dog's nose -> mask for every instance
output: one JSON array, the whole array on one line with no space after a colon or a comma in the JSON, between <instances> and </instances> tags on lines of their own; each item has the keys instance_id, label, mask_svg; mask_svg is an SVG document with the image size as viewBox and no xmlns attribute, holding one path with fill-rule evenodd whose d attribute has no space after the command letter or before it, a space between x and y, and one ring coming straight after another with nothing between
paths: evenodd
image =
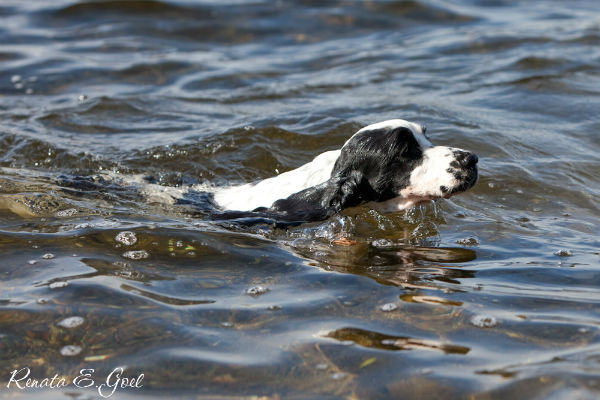
<instances>
[{"instance_id":1,"label":"dog's nose","mask_svg":"<svg viewBox=\"0 0 600 400\"><path fill-rule=\"evenodd\" d=\"M460 165L464 167L471 167L478 163L478 157L476 154L468 152L462 151L456 153L456 158Z\"/></svg>"},{"instance_id":2,"label":"dog's nose","mask_svg":"<svg viewBox=\"0 0 600 400\"><path fill-rule=\"evenodd\" d=\"M472 153L470 153L465 159L464 161L466 165L466 166L471 167L478 163L478 157L476 154Z\"/></svg>"}]
</instances>

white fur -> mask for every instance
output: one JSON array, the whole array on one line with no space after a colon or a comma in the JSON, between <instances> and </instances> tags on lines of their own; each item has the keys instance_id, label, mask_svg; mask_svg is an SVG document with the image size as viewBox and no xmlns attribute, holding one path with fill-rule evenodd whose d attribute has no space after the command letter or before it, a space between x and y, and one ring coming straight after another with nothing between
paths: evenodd
<instances>
[{"instance_id":1,"label":"white fur","mask_svg":"<svg viewBox=\"0 0 600 400\"><path fill-rule=\"evenodd\" d=\"M253 210L258 207L270 207L276 200L286 198L293 194L326 181L330 178L335 162L339 156L341 150L335 150L320 154L312 161L298 168L258 182L235 186L214 189L214 201L224 209L244 211Z\"/></svg>"},{"instance_id":2,"label":"white fur","mask_svg":"<svg viewBox=\"0 0 600 400\"><path fill-rule=\"evenodd\" d=\"M447 196L440 190L441 186L445 186L449 190L455 187L459 183L452 173L445 171L450 167L450 163L456 160L452 152L460 149L442 146L436 146L426 149L423 153L423 163L416 168L411 173L409 186L401 190L400 195L405 198L423 199L419 201L424 201Z\"/></svg>"},{"instance_id":3,"label":"white fur","mask_svg":"<svg viewBox=\"0 0 600 400\"><path fill-rule=\"evenodd\" d=\"M423 162L411 173L409 186L401 190L397 197L391 199L380 203L373 202L369 203L370 207L376 209L381 212L393 212L403 210L428 201L443 197L449 199L451 190L460 183L454 176L454 174L446 171L451 168L450 163L456 159L453 154L454 151L465 151L457 148L439 146L426 148L423 153ZM448 190L446 193L442 192L441 186L445 186Z\"/></svg>"}]
</instances>

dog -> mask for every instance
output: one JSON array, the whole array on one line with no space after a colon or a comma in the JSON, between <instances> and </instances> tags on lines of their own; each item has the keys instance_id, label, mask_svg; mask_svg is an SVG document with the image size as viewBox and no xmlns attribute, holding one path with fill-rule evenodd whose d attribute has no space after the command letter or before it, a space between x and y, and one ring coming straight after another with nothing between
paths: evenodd
<instances>
[{"instance_id":1,"label":"dog","mask_svg":"<svg viewBox=\"0 0 600 400\"><path fill-rule=\"evenodd\" d=\"M212 189L212 200L218 209L222 210L221 217L230 218L258 216L299 223L324 220L344 210L364 203L383 212L399 211L439 198L449 198L474 186L478 178L478 156L471 152L457 148L433 145L426 135L426 128L419 124L399 119L394 119L367 126L359 130L338 150L328 151L316 156L314 160L298 168L258 182L235 186Z\"/></svg>"}]
</instances>

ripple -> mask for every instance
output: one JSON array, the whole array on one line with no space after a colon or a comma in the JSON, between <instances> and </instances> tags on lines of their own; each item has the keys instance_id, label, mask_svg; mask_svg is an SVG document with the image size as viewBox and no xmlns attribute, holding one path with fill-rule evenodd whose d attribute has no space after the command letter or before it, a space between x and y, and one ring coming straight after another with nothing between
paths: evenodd
<instances>
[{"instance_id":1,"label":"ripple","mask_svg":"<svg viewBox=\"0 0 600 400\"><path fill-rule=\"evenodd\" d=\"M555 68L560 67L565 65L569 62L562 58L552 58L536 56L528 56L520 59L513 65L518 68L525 69L538 70L548 68Z\"/></svg>"},{"instance_id":2,"label":"ripple","mask_svg":"<svg viewBox=\"0 0 600 400\"><path fill-rule=\"evenodd\" d=\"M391 1L383 3L374 3L374 6L384 13L404 17L410 20L420 20L429 23L464 23L476 20L477 18L467 14L459 13L440 7L433 6L425 2L419 1Z\"/></svg>"},{"instance_id":3,"label":"ripple","mask_svg":"<svg viewBox=\"0 0 600 400\"><path fill-rule=\"evenodd\" d=\"M56 109L37 118L41 123L48 128L68 133L89 134L116 134L125 132L140 131L144 129L141 125L146 125L145 130L157 127L148 111L134 101L103 96L98 98L90 99L79 103L74 107L69 107L62 109ZM131 125L135 119L138 123Z\"/></svg>"},{"instance_id":4,"label":"ripple","mask_svg":"<svg viewBox=\"0 0 600 400\"><path fill-rule=\"evenodd\" d=\"M109 18L124 15L139 15L140 13L147 17L154 16L164 18L174 18L195 19L204 16L208 16L205 11L199 8L185 7L158 1L149 2L138 0L111 0L107 1L90 1L68 5L43 12L42 15L46 14L46 17L70 20L68 19L84 20L89 18L93 15L94 18Z\"/></svg>"},{"instance_id":5,"label":"ripple","mask_svg":"<svg viewBox=\"0 0 600 400\"><path fill-rule=\"evenodd\" d=\"M121 285L121 289L125 290L132 293L146 297L153 300L158 301L162 303L177 306L185 306L194 305L211 304L216 302L213 300L209 300L187 299L176 297L168 296L150 291L140 289L129 285Z\"/></svg>"}]
</instances>

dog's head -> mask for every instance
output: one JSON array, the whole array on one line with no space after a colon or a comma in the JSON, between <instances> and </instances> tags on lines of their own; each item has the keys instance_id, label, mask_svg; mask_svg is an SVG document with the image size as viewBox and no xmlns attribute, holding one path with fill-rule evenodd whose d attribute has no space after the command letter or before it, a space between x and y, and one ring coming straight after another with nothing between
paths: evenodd
<instances>
[{"instance_id":1,"label":"dog's head","mask_svg":"<svg viewBox=\"0 0 600 400\"><path fill-rule=\"evenodd\" d=\"M470 188L476 183L478 175L477 168L478 157L473 153L457 148L442 146L434 146L425 135L425 127L411 122L397 119L368 126L360 130L345 143L335 163L329 180L321 184L301 191L274 203L270 210L286 215L289 219L314 220L324 219L346 208L358 205L365 202L377 202L376 206L384 211L395 211L405 209L420 203L440 198L446 198Z\"/></svg>"},{"instance_id":2,"label":"dog's head","mask_svg":"<svg viewBox=\"0 0 600 400\"><path fill-rule=\"evenodd\" d=\"M478 157L473 153L457 148L442 146L434 146L425 135L425 127L403 120L392 120L368 126L360 130L346 142L334 167L329 184L337 187L336 195L329 199L330 205L340 209L358 204L366 201L385 202L385 209L398 210L423 202L439 198L446 198L469 189L476 183L478 175L477 168Z\"/></svg>"}]
</instances>

